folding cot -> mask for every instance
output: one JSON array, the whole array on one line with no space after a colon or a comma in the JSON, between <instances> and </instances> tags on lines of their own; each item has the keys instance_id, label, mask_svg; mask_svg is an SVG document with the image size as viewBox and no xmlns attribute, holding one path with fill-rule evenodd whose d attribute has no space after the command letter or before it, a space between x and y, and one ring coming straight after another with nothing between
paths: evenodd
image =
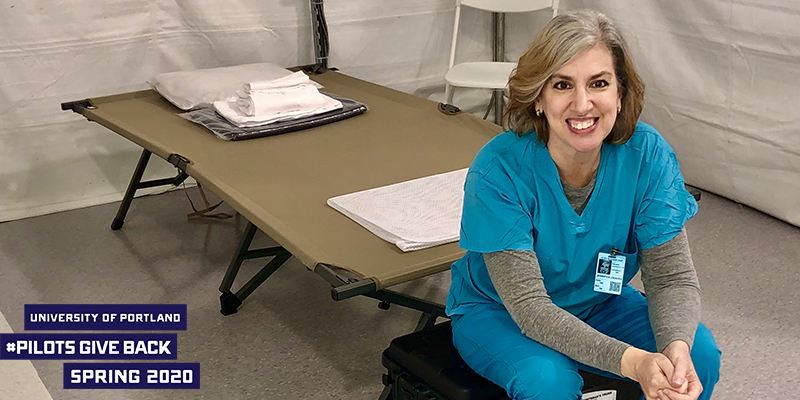
<instances>
[{"instance_id":1,"label":"folding cot","mask_svg":"<svg viewBox=\"0 0 800 400\"><path fill-rule=\"evenodd\" d=\"M180 111L156 92L149 90L63 103L61 109L74 111L143 147L143 152L111 229L120 229L137 189L161 185L178 184L190 176L212 191L250 221L219 288L222 314L236 313L243 300L290 257L294 257L332 284L332 297L337 301L361 294L380 300L383 307L393 303L423 312L418 328L431 325L444 313L441 305L386 289L391 286L445 270L464 253L455 243L407 253L379 238L327 205L325 200L335 196L459 169L466 168L482 145L502 129L467 113L450 114L441 112L436 103L329 70L311 78L325 86L325 91L362 102L370 108L367 113L328 125L280 135L234 142L222 141L202 127L177 116ZM142 176L152 153L172 163L180 171L176 177L142 182ZM231 289L243 259L274 257L265 267L234 293ZM249 249L256 230L261 230L281 246L267 249Z\"/></svg>"}]
</instances>

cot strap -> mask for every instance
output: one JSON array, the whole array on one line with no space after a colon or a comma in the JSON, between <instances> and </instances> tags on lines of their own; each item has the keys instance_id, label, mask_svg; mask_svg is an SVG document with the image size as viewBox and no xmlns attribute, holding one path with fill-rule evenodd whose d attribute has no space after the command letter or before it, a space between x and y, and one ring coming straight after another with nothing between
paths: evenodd
<instances>
[{"instance_id":1,"label":"cot strap","mask_svg":"<svg viewBox=\"0 0 800 400\"><path fill-rule=\"evenodd\" d=\"M185 189L184 192L194 212L187 214L187 219L196 218L208 218L227 219L232 217L232 215L227 213L221 213L212 214L210 213L220 206L225 201L220 201L212 206L209 201L202 186L198 181L197 187L201 195L205 208L198 210Z\"/></svg>"}]
</instances>

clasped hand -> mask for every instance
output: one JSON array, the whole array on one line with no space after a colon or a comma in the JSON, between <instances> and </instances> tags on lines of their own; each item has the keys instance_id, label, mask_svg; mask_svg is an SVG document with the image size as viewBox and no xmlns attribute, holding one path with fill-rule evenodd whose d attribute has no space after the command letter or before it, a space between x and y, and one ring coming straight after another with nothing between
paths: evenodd
<instances>
[{"instance_id":1,"label":"clasped hand","mask_svg":"<svg viewBox=\"0 0 800 400\"><path fill-rule=\"evenodd\" d=\"M622 356L622 375L636 381L640 384L647 400L696 400L703 389L693 365L688 344L680 339L671 343L660 353L652 353L630 346Z\"/></svg>"}]
</instances>

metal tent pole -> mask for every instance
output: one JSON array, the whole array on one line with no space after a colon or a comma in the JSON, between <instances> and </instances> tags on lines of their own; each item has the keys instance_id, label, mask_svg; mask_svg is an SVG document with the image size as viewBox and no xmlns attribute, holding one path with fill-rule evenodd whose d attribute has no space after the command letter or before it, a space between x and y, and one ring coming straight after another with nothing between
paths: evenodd
<instances>
[{"instance_id":1,"label":"metal tent pole","mask_svg":"<svg viewBox=\"0 0 800 400\"><path fill-rule=\"evenodd\" d=\"M324 72L328 66L329 42L327 24L325 18L324 11L323 0L310 0L313 33L314 37L313 39L315 50L315 62L319 73L320 72Z\"/></svg>"},{"instance_id":2,"label":"metal tent pole","mask_svg":"<svg viewBox=\"0 0 800 400\"><path fill-rule=\"evenodd\" d=\"M505 57L504 55L505 51L504 47L505 37L505 13L493 13L492 25L493 27L493 48L494 52L493 57L493 61L498 62L505 62ZM502 119L504 108L504 89L496 89L493 94L494 122L498 125L502 125Z\"/></svg>"}]
</instances>

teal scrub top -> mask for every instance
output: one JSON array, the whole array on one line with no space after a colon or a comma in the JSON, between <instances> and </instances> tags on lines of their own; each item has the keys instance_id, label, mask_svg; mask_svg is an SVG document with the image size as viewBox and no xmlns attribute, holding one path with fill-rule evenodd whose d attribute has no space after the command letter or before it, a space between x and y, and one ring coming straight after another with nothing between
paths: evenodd
<instances>
[{"instance_id":1,"label":"teal scrub top","mask_svg":"<svg viewBox=\"0 0 800 400\"><path fill-rule=\"evenodd\" d=\"M548 293L553 303L580 318L586 317L593 307L614 295L595 292L593 286L599 252L612 253L612 248L627 258L623 282L627 284L639 269L638 252L665 243L680 233L686 221L697 213L697 203L685 187L679 164L671 147L653 127L639 121L632 136L624 145L603 144L595 187L582 214L578 215L568 202L555 165L546 147L533 132L520 136L512 132L505 132L493 138L477 154L466 177L459 246L468 252L451 266L452 281L446 309L449 316L467 313L476 306L497 306L503 304L490 279L482 254L506 250L535 251Z\"/></svg>"}]
</instances>

